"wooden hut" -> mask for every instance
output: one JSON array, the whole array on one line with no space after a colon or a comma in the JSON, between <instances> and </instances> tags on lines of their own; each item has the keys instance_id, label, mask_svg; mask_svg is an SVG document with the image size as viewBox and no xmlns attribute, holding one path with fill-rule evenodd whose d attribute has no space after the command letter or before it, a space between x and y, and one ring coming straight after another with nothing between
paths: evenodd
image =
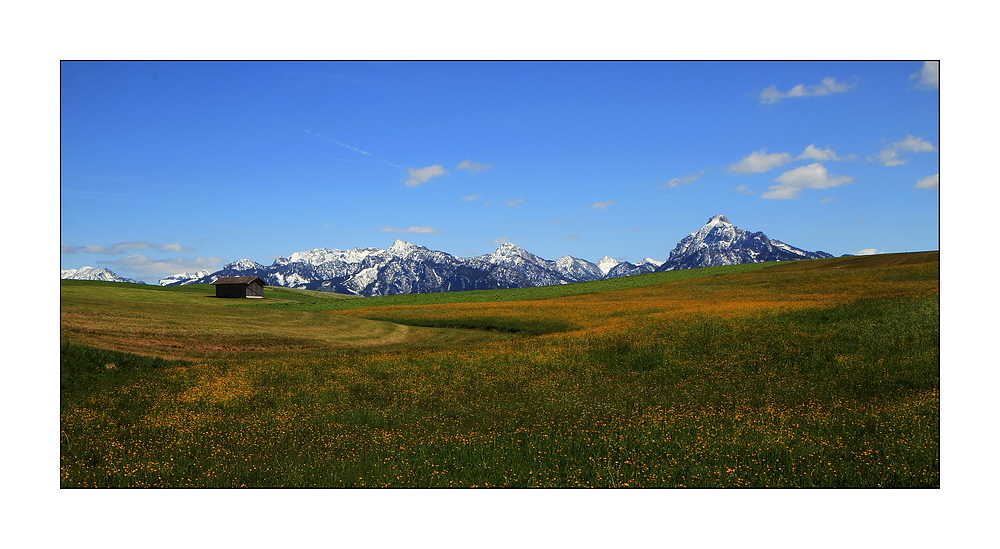
<instances>
[{"instance_id":1,"label":"wooden hut","mask_svg":"<svg viewBox=\"0 0 1000 549\"><path fill-rule=\"evenodd\" d=\"M216 288L216 297L237 298L263 298L263 287L267 285L263 280L255 276L241 276L239 277L221 277L212 283Z\"/></svg>"}]
</instances>

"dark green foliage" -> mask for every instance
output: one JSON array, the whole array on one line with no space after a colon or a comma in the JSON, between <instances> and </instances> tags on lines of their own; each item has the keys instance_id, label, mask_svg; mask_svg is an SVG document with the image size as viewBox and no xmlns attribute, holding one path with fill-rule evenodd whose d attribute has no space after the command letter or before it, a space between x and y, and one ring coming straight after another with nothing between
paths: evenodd
<instances>
[{"instance_id":1,"label":"dark green foliage","mask_svg":"<svg viewBox=\"0 0 1000 549\"><path fill-rule=\"evenodd\" d=\"M60 357L60 386L63 393L86 390L92 386L118 382L138 373L188 362L175 360L171 361L156 357L149 357L62 342Z\"/></svg>"}]
</instances>

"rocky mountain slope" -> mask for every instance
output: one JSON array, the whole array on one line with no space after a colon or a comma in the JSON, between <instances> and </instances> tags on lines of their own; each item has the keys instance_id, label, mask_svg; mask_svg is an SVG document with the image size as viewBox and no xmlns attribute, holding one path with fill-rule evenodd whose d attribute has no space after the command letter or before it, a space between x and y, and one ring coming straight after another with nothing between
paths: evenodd
<instances>
[{"instance_id":1,"label":"rocky mountain slope","mask_svg":"<svg viewBox=\"0 0 1000 549\"><path fill-rule=\"evenodd\" d=\"M750 232L734 226L725 215L715 215L701 229L683 238L671 252L667 260L655 270L664 271L704 267L776 261L828 258L833 256L823 251L809 252L769 238L763 232Z\"/></svg>"},{"instance_id":2,"label":"rocky mountain slope","mask_svg":"<svg viewBox=\"0 0 1000 549\"><path fill-rule=\"evenodd\" d=\"M73 269L61 270L61 279L86 280L93 280L131 283L146 284L144 282L129 278L122 277L107 268L96 268L89 266L85 266L79 269Z\"/></svg>"},{"instance_id":3,"label":"rocky mountain slope","mask_svg":"<svg viewBox=\"0 0 1000 549\"><path fill-rule=\"evenodd\" d=\"M833 257L825 252L808 252L769 238L761 232L753 233L734 227L724 215L712 216L702 228L682 239L664 262L647 258L636 264L605 257L595 263L569 256L547 261L511 243L501 244L494 253L475 257L462 258L400 240L385 249L371 247L348 250L321 248L280 257L269 267L244 259L228 264L216 272L183 273L160 279L160 285L210 283L222 276L258 276L271 285L370 296L485 289L514 288L563 284L671 270L734 264Z\"/></svg>"}]
</instances>

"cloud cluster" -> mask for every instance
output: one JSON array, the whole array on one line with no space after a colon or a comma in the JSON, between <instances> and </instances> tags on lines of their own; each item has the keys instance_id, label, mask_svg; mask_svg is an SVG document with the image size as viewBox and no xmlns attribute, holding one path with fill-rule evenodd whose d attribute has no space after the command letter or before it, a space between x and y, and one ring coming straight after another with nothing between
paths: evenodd
<instances>
[{"instance_id":1,"label":"cloud cluster","mask_svg":"<svg viewBox=\"0 0 1000 549\"><path fill-rule=\"evenodd\" d=\"M460 200L465 201L474 201L482 197L481 193L476 195L471 195L462 197Z\"/></svg>"},{"instance_id":2,"label":"cloud cluster","mask_svg":"<svg viewBox=\"0 0 1000 549\"><path fill-rule=\"evenodd\" d=\"M428 226L419 227L415 226L404 229L386 226L380 229L380 231L400 234L407 233L421 233L428 234L440 232L440 229Z\"/></svg>"},{"instance_id":3,"label":"cloud cluster","mask_svg":"<svg viewBox=\"0 0 1000 549\"><path fill-rule=\"evenodd\" d=\"M938 89L939 85L939 62L935 61L926 61L920 71L910 76L910 80L918 80L917 87L924 89Z\"/></svg>"},{"instance_id":4,"label":"cloud cluster","mask_svg":"<svg viewBox=\"0 0 1000 549\"><path fill-rule=\"evenodd\" d=\"M777 103L786 98L813 96L820 96L835 93L843 93L854 87L851 85L837 81L832 77L827 77L822 79L821 84L815 85L798 84L787 92L782 92L778 91L777 86L771 86L765 89L759 94L760 104L770 104Z\"/></svg>"},{"instance_id":5,"label":"cloud cluster","mask_svg":"<svg viewBox=\"0 0 1000 549\"><path fill-rule=\"evenodd\" d=\"M820 149L815 146L815 144L810 144L796 160L805 159L811 159L819 161L837 160L841 160L831 148L824 149Z\"/></svg>"},{"instance_id":6,"label":"cloud cluster","mask_svg":"<svg viewBox=\"0 0 1000 549\"><path fill-rule=\"evenodd\" d=\"M783 165L790 162L794 159L790 153L777 153L767 154L765 149L761 149L752 153L738 162L729 166L726 170L741 174L745 174L765 172Z\"/></svg>"},{"instance_id":7,"label":"cloud cluster","mask_svg":"<svg viewBox=\"0 0 1000 549\"><path fill-rule=\"evenodd\" d=\"M507 206L514 207L519 205L525 201L526 200L522 197L519 198L515 200L506 200L506 202Z\"/></svg>"},{"instance_id":8,"label":"cloud cluster","mask_svg":"<svg viewBox=\"0 0 1000 549\"><path fill-rule=\"evenodd\" d=\"M611 206L615 204L615 200L611 200L603 202L595 202L588 207L593 210L601 209L602 210L607 210Z\"/></svg>"},{"instance_id":9,"label":"cloud cluster","mask_svg":"<svg viewBox=\"0 0 1000 549\"><path fill-rule=\"evenodd\" d=\"M920 189L939 189L939 174L935 174L919 179L914 187Z\"/></svg>"},{"instance_id":10,"label":"cloud cluster","mask_svg":"<svg viewBox=\"0 0 1000 549\"><path fill-rule=\"evenodd\" d=\"M469 160L465 160L459 164L456 168L466 171L473 174L482 171L491 169L493 167L491 165L474 162Z\"/></svg>"},{"instance_id":11,"label":"cloud cluster","mask_svg":"<svg viewBox=\"0 0 1000 549\"><path fill-rule=\"evenodd\" d=\"M907 135L903 140L891 143L880 151L877 158L884 166L899 166L907 163L909 159L903 158L899 155L906 153L933 152L937 149L929 142L919 137L911 135Z\"/></svg>"},{"instance_id":12,"label":"cloud cluster","mask_svg":"<svg viewBox=\"0 0 1000 549\"><path fill-rule=\"evenodd\" d=\"M61 245L61 253L70 254L78 252L100 254L110 254L115 255L124 254L129 250L136 250L155 249L161 252L191 252L195 249L175 244L159 245L142 241L135 241L133 242L119 242L109 247L94 244L82 246L75 246Z\"/></svg>"},{"instance_id":13,"label":"cloud cluster","mask_svg":"<svg viewBox=\"0 0 1000 549\"><path fill-rule=\"evenodd\" d=\"M116 267L140 274L167 275L183 272L190 272L202 270L215 270L222 259L218 257L210 257L154 259L142 254L133 254L118 260L107 260L97 261L98 264Z\"/></svg>"},{"instance_id":14,"label":"cloud cluster","mask_svg":"<svg viewBox=\"0 0 1000 549\"><path fill-rule=\"evenodd\" d=\"M688 175L682 177L674 178L668 181L664 186L668 188L675 188L681 186L687 185L693 183L697 181L705 174L705 170L702 170L700 173Z\"/></svg>"},{"instance_id":15,"label":"cloud cluster","mask_svg":"<svg viewBox=\"0 0 1000 549\"><path fill-rule=\"evenodd\" d=\"M449 171L440 164L419 168L408 168L409 178L405 181L405 185L412 187L426 183L436 177L447 174ZM456 169L462 170L474 174L483 171L492 169L491 165L469 160L465 160L457 165Z\"/></svg>"},{"instance_id":16,"label":"cloud cluster","mask_svg":"<svg viewBox=\"0 0 1000 549\"><path fill-rule=\"evenodd\" d=\"M849 184L855 179L850 176L836 176L830 175L827 169L820 163L815 163L806 166L802 166L784 173L776 179L777 185L771 186L768 191L762 194L761 198L772 199L791 199L796 197L801 190L806 188L819 189Z\"/></svg>"},{"instance_id":17,"label":"cloud cluster","mask_svg":"<svg viewBox=\"0 0 1000 549\"><path fill-rule=\"evenodd\" d=\"M409 179L405 181L405 185L411 187L426 183L432 178L447 174L447 170L441 164L424 167L425 168L408 168L409 175Z\"/></svg>"}]
</instances>

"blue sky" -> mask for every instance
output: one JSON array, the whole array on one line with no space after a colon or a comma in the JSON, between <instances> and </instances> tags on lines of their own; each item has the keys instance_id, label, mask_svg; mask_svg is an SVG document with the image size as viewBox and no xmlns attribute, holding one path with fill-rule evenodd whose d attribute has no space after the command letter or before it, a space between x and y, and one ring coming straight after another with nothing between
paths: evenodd
<instances>
[{"instance_id":1,"label":"blue sky","mask_svg":"<svg viewBox=\"0 0 1000 549\"><path fill-rule=\"evenodd\" d=\"M939 106L936 63L915 62L331 62L61 63L61 268L107 267L121 275L153 282L166 274L211 269L244 257L268 265L278 256L315 248L387 247L398 238L463 257L493 252L501 242L512 242L548 260L567 254L594 261L606 255L624 260L665 259L676 242L717 214L726 214L734 224L805 249L836 254L938 249Z\"/></svg>"}]
</instances>

